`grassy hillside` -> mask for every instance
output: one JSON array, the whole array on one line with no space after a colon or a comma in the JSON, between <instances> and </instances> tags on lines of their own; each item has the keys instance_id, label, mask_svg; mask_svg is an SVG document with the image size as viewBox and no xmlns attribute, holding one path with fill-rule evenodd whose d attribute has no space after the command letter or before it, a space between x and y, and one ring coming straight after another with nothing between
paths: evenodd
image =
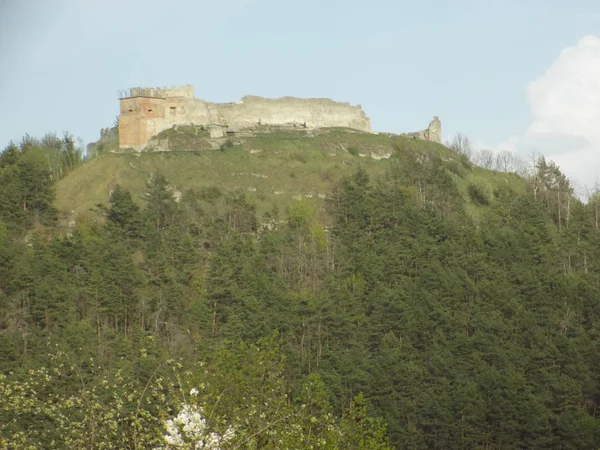
<instances>
[{"instance_id":1,"label":"grassy hillside","mask_svg":"<svg viewBox=\"0 0 600 450\"><path fill-rule=\"evenodd\" d=\"M219 149L205 150L216 146L215 141L210 142L205 134L188 126L180 131L169 130L159 137L169 139L171 151L139 153L107 153L93 159L58 183L56 206L65 215L81 214L99 203L107 204L111 190L118 184L131 191L137 201L142 201L146 182L152 172L163 173L174 188L183 192L189 189L216 186L223 190L243 190L256 206L259 216L275 206L283 212L293 199L310 198L320 204L341 177L356 171L359 166L376 178L393 164L395 151L413 151L423 154L425 164L428 159L441 157L447 170L451 173L468 204L468 210L476 215L477 205L469 194L469 186L476 184L485 197L492 200L492 191L501 184L510 184L513 189L521 190L524 186L518 177L477 168L439 144L413 140L391 135L363 133L344 129L331 129L313 133L305 131L282 131L221 140Z\"/></svg>"}]
</instances>

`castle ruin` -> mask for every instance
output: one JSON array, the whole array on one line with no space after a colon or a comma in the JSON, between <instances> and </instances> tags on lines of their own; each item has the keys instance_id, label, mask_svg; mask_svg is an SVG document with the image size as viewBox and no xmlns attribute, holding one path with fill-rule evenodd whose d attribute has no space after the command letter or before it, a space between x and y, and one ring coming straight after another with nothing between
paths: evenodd
<instances>
[{"instance_id":1,"label":"castle ruin","mask_svg":"<svg viewBox=\"0 0 600 450\"><path fill-rule=\"evenodd\" d=\"M211 103L194 97L194 88L190 85L176 88L131 88L120 97L119 136L119 148L141 151L145 148L150 138L175 125L188 125L203 126L209 130L211 138L217 138L242 129L252 128L258 125L295 126L306 128L346 127L371 132L370 121L360 106L356 106L327 99L305 99L289 97L270 99L254 96L245 96L239 101L231 103Z\"/></svg>"},{"instance_id":2,"label":"castle ruin","mask_svg":"<svg viewBox=\"0 0 600 450\"><path fill-rule=\"evenodd\" d=\"M410 138L423 140L441 143L441 123L438 116L434 116L427 129L418 132L406 133L403 135Z\"/></svg>"},{"instance_id":3,"label":"castle ruin","mask_svg":"<svg viewBox=\"0 0 600 450\"><path fill-rule=\"evenodd\" d=\"M150 139L163 131L179 125L201 126L209 130L211 138L220 138L245 129L251 129L261 125L302 128L311 129L335 127L344 127L366 132L371 132L370 120L360 106L353 106L348 103L338 102L329 99L284 97L276 99L269 99L256 96L246 96L237 102L227 103L213 103L195 98L193 86L187 85L182 87L166 88L131 88L121 93L118 131L120 149L141 152L146 148ZM408 135L422 139L441 142L441 126L439 120L436 116L427 130Z\"/></svg>"}]
</instances>

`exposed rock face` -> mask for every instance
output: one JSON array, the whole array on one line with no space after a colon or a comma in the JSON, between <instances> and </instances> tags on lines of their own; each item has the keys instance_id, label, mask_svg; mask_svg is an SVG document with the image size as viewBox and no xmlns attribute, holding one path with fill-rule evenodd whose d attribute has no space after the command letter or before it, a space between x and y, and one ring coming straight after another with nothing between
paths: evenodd
<instances>
[{"instance_id":1,"label":"exposed rock face","mask_svg":"<svg viewBox=\"0 0 600 450\"><path fill-rule=\"evenodd\" d=\"M126 92L120 100L119 133L119 148L141 151L147 146L149 139L162 131L177 125L194 125L206 127L210 132L211 138L217 138L241 130L263 125L278 125L305 128L347 127L367 132L371 131L370 119L366 115L360 105L356 106L327 99L305 99L289 97L270 99L254 96L247 96L236 102L220 104L207 102L194 97L194 90L191 85L175 88L133 88Z\"/></svg>"}]
</instances>

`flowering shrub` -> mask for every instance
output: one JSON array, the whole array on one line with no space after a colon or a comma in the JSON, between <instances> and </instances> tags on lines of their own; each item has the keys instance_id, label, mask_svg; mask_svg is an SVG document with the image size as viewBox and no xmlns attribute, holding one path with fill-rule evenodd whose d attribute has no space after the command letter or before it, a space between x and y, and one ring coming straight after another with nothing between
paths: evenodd
<instances>
[{"instance_id":1,"label":"flowering shrub","mask_svg":"<svg viewBox=\"0 0 600 450\"><path fill-rule=\"evenodd\" d=\"M200 362L194 371L185 371L182 365L169 360L159 364L151 375L141 383L117 371L108 374L91 359L84 371L59 350L50 357L50 366L29 371L26 381L22 377L0 375L0 449L61 449L65 448L186 450L265 449L326 449L348 448L376 450L389 450L385 437L385 429L379 421L368 418L362 397L358 397L341 420L334 416L322 381L315 374L307 377L297 398L291 398L283 369L283 358L275 341L262 341L257 345L217 349L207 363Z\"/></svg>"},{"instance_id":2,"label":"flowering shrub","mask_svg":"<svg viewBox=\"0 0 600 450\"><path fill-rule=\"evenodd\" d=\"M234 435L234 431L230 426L222 435L208 430L203 408L195 405L184 404L176 417L166 421L165 425L167 432L165 439L167 444L166 449L175 448L179 449L184 448L194 449L221 450L223 444L231 440ZM191 388L190 395L197 396L199 391L195 388Z\"/></svg>"}]
</instances>

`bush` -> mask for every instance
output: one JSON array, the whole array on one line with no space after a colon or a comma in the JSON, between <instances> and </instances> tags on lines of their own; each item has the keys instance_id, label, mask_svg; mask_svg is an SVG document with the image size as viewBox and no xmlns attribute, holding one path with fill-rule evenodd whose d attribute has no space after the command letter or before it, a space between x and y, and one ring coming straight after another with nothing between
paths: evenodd
<instances>
[{"instance_id":1,"label":"bush","mask_svg":"<svg viewBox=\"0 0 600 450\"><path fill-rule=\"evenodd\" d=\"M459 157L461 163L465 169L470 170L472 169L472 164L469 159L468 156L463 154L464 155L460 155L460 159Z\"/></svg>"},{"instance_id":2,"label":"bush","mask_svg":"<svg viewBox=\"0 0 600 450\"><path fill-rule=\"evenodd\" d=\"M334 180L335 176L335 175L332 169L331 168L327 168L327 169L322 170L320 174L321 179L324 181L330 182Z\"/></svg>"},{"instance_id":3,"label":"bush","mask_svg":"<svg viewBox=\"0 0 600 450\"><path fill-rule=\"evenodd\" d=\"M210 186L208 187L202 187L199 192L200 198L210 202L214 202L215 201L222 196L222 192L218 187L214 186Z\"/></svg>"},{"instance_id":4,"label":"bush","mask_svg":"<svg viewBox=\"0 0 600 450\"><path fill-rule=\"evenodd\" d=\"M488 196L484 188L478 185L474 184L470 184L468 188L468 193L472 201L477 204L484 205L488 205L489 201Z\"/></svg>"},{"instance_id":5,"label":"bush","mask_svg":"<svg viewBox=\"0 0 600 450\"><path fill-rule=\"evenodd\" d=\"M452 173L462 178L463 177L465 176L465 171L463 167L456 161L448 161L446 165L447 169Z\"/></svg>"}]
</instances>

